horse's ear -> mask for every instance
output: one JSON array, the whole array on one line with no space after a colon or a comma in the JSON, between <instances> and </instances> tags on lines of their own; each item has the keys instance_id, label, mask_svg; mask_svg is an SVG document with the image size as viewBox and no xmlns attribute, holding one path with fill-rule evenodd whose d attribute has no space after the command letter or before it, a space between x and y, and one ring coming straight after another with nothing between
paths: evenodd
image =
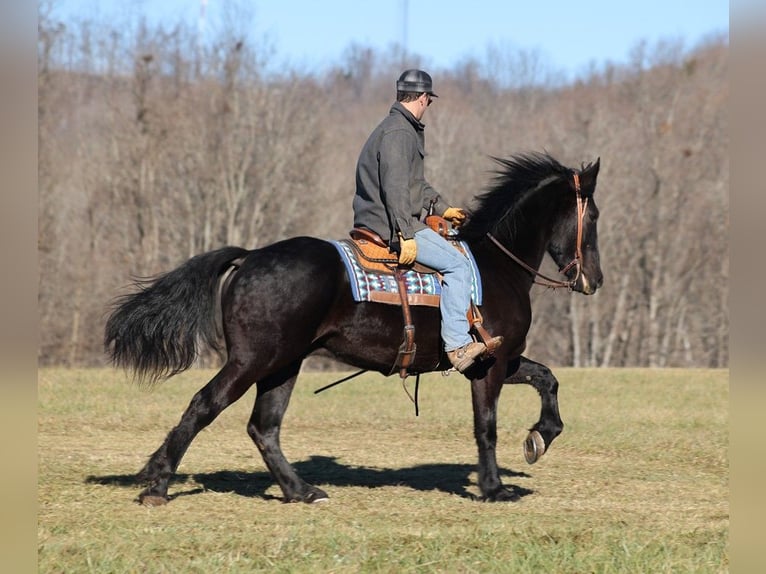
<instances>
[{"instance_id":1,"label":"horse's ear","mask_svg":"<svg viewBox=\"0 0 766 574\"><path fill-rule=\"evenodd\" d=\"M587 193L593 193L595 190L596 182L600 167L600 156L596 161L586 166L581 170L580 175L581 188Z\"/></svg>"}]
</instances>

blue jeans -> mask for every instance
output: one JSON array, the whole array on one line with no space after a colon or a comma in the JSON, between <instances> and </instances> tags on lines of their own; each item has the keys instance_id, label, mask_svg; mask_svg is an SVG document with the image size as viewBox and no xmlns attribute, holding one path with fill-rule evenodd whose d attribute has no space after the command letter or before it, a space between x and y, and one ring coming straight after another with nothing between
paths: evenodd
<instances>
[{"instance_id":1,"label":"blue jeans","mask_svg":"<svg viewBox=\"0 0 766 574\"><path fill-rule=\"evenodd\" d=\"M471 286L472 276L469 259L450 245L448 241L431 229L427 228L419 231L414 235L417 247L416 261L439 271L443 277L440 305L441 315L441 335L446 351L452 351L469 343L473 340L468 333L470 328L467 317L467 313L471 300Z\"/></svg>"}]
</instances>

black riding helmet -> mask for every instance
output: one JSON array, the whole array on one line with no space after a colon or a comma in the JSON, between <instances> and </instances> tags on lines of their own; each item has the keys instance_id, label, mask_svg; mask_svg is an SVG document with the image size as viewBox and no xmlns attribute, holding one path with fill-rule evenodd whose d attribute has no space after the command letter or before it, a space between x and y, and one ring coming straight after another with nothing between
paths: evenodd
<instances>
[{"instance_id":1,"label":"black riding helmet","mask_svg":"<svg viewBox=\"0 0 766 574\"><path fill-rule=\"evenodd\" d=\"M424 71L415 69L410 69L402 73L396 84L396 88L398 92L426 93L430 96L435 97L439 97L432 90L432 79L430 75Z\"/></svg>"}]
</instances>

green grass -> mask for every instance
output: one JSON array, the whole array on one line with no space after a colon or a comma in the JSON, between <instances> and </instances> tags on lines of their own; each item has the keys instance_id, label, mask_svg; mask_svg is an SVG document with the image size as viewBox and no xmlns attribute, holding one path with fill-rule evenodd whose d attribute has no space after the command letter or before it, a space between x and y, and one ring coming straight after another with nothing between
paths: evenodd
<instances>
[{"instance_id":1,"label":"green grass","mask_svg":"<svg viewBox=\"0 0 766 574\"><path fill-rule=\"evenodd\" d=\"M332 500L321 505L284 504L245 430L254 396L254 388L197 437L182 462L167 507L148 508L132 503L140 489L129 481L176 423L192 396L214 373L192 370L148 391L130 384L123 374L108 370L43 369L38 376L38 563L40 572L497 572L728 572L728 372L700 370L603 370L559 369L561 413L567 427L541 461L531 467L524 462L521 443L539 414L539 399L531 386L506 386L500 399L498 459L505 482L530 492L517 503L489 504L471 499L477 492L469 385L461 377L422 376L419 418L396 378L366 375L315 396L312 391L334 380L334 375L303 373L283 425L282 448L301 474L327 491Z\"/></svg>"}]
</instances>

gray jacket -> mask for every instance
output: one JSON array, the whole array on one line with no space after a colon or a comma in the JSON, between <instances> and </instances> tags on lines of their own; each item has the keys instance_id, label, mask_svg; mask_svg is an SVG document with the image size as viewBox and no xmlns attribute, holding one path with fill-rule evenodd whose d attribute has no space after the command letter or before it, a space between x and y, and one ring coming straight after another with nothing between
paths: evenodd
<instances>
[{"instance_id":1,"label":"gray jacket","mask_svg":"<svg viewBox=\"0 0 766 574\"><path fill-rule=\"evenodd\" d=\"M424 125L397 101L391 108L388 115L374 130L362 148L356 168L356 192L353 200L354 226L367 228L377 233L385 240L398 244L397 233L401 232L403 239L411 239L416 232L426 227L419 219L423 209L427 209L433 199L435 214L440 215L450 206L424 178Z\"/></svg>"}]
</instances>

